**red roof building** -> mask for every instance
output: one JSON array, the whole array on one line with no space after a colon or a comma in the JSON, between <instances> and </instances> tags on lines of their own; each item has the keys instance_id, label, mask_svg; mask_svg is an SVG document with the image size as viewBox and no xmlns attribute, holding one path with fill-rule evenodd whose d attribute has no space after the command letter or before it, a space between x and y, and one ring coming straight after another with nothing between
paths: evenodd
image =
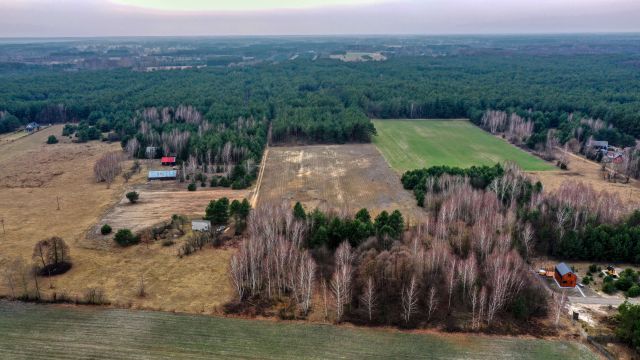
<instances>
[{"instance_id":1,"label":"red roof building","mask_svg":"<svg viewBox=\"0 0 640 360\"><path fill-rule=\"evenodd\" d=\"M168 166L172 166L176 164L176 157L170 156L166 156L161 158L161 164L164 165Z\"/></svg>"}]
</instances>

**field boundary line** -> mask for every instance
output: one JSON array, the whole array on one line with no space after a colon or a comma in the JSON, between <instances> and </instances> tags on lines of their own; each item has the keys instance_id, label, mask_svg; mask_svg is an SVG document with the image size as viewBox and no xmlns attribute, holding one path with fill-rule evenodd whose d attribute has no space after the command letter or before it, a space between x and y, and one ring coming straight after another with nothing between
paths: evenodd
<instances>
[{"instance_id":1,"label":"field boundary line","mask_svg":"<svg viewBox=\"0 0 640 360\"><path fill-rule=\"evenodd\" d=\"M255 208L259 197L259 193L261 186L262 181L264 174L265 169L268 156L269 150L270 149L266 148L263 154L263 158L261 162L260 170L256 184L253 197L251 204L252 208Z\"/></svg>"}]
</instances>

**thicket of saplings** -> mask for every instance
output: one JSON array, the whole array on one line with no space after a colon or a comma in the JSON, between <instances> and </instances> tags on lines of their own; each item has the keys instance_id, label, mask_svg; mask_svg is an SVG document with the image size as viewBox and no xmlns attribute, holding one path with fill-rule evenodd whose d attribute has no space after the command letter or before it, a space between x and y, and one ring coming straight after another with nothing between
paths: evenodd
<instances>
[{"instance_id":1,"label":"thicket of saplings","mask_svg":"<svg viewBox=\"0 0 640 360\"><path fill-rule=\"evenodd\" d=\"M248 236L231 260L230 273L238 301L227 305L227 312L264 313L269 314L273 311L282 318L306 317L310 311L321 314L328 320L372 324L391 324L406 327L443 326L448 329L462 329L472 331L490 328L502 319L531 320L545 315L549 309L546 293L523 260L531 254L532 227L517 220L515 203L521 198L526 177L511 166L496 181L501 183L486 189L475 189L467 177L444 175L439 176L439 192L429 193L427 204L430 216L426 221L407 231L400 212L382 213L372 222L365 209L353 217L316 211L307 214L298 205L292 210L286 205L264 205L252 211L248 224Z\"/></svg>"},{"instance_id":2,"label":"thicket of saplings","mask_svg":"<svg viewBox=\"0 0 640 360\"><path fill-rule=\"evenodd\" d=\"M618 312L614 318L615 324L615 333L617 337L637 351L640 352L640 305L636 304L631 304L626 302L618 307Z\"/></svg>"},{"instance_id":3,"label":"thicket of saplings","mask_svg":"<svg viewBox=\"0 0 640 360\"><path fill-rule=\"evenodd\" d=\"M640 212L636 211L631 214L629 208L617 194L594 190L591 186L578 182L565 182L554 192L542 192L542 183L533 184L525 178L514 183L503 166L498 165L491 167L483 166L464 169L441 166L418 170L408 171L402 176L402 182L405 188L414 191L419 205L427 208L431 206L430 194L438 193L441 189L442 178L447 179L451 176L466 176L474 189L488 189L498 194L502 202L510 198L513 191L517 195L516 202L512 204L517 221L528 229L526 235L531 238L527 243L541 253L565 259L634 263L640 263Z\"/></svg>"}]
</instances>

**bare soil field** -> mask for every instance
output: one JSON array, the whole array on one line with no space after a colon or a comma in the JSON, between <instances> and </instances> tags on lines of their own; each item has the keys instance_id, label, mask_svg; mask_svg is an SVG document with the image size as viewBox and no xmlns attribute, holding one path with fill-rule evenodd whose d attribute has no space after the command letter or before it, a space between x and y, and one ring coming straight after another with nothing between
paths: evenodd
<instances>
[{"instance_id":1,"label":"bare soil field","mask_svg":"<svg viewBox=\"0 0 640 360\"><path fill-rule=\"evenodd\" d=\"M579 181L591 185L595 190L600 191L605 190L611 193L617 193L629 206L636 207L640 206L640 183L636 180L631 180L629 184L609 182L603 179L601 168L600 164L590 161L582 157L573 154L569 154L570 157L569 170L543 171L533 171L527 172L543 183L546 191L552 191L558 189L563 182L572 181Z\"/></svg>"},{"instance_id":2,"label":"bare soil field","mask_svg":"<svg viewBox=\"0 0 640 360\"><path fill-rule=\"evenodd\" d=\"M0 219L4 219L5 233L0 232L0 296L11 294L2 274L12 260L21 258L30 265L34 244L39 240L53 236L61 236L70 247L73 267L68 273L48 279L43 279L41 289L46 298L55 293L81 298L89 288L102 288L109 302L118 306L174 311L216 313L220 305L229 300L232 292L227 273L229 259L235 250L231 247L219 249L207 248L189 257L180 258L176 257L178 244L163 248L159 242L148 247L139 245L124 249L113 246L101 251L85 246L85 234L116 204L120 202L128 186L136 186L145 181L145 169L126 185L120 176L110 188L93 180L93 164L103 153L121 149L119 143L110 144L96 141L83 144L72 143L66 138L60 137L62 126L54 126L0 146ZM135 296L140 277L144 277L148 295L142 299ZM45 145L48 135L57 135L61 143ZM190 202L208 192L200 191L190 194L184 189ZM206 194L193 208L199 207L203 215L204 209L201 205L211 199ZM170 207L187 205L168 204L167 214L179 212ZM56 196L60 198L60 210L57 210ZM142 198L153 196L143 192Z\"/></svg>"},{"instance_id":3,"label":"bare soil field","mask_svg":"<svg viewBox=\"0 0 640 360\"><path fill-rule=\"evenodd\" d=\"M391 211L398 208L410 222L414 223L424 215L423 211L417 207L416 202L411 193L403 189L399 178L372 144L352 144L348 145L324 145L281 147L270 147L258 198L258 203L284 201L295 202L300 201L308 211L318 208L325 209L345 210L348 214L353 214L365 206L375 215L384 210Z\"/></svg>"}]
</instances>

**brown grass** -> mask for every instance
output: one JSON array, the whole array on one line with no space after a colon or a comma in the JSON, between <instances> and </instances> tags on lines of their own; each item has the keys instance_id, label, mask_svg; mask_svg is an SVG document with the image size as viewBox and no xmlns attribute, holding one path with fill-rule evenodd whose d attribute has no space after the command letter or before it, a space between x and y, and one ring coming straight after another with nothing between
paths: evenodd
<instances>
[{"instance_id":1,"label":"brown grass","mask_svg":"<svg viewBox=\"0 0 640 360\"><path fill-rule=\"evenodd\" d=\"M194 192L186 191L186 184L168 183L147 183L134 186L128 191L134 190L139 193L140 199L133 205L124 195L116 205L108 211L99 223L90 230L90 235L98 235L102 224L109 224L114 230L126 228L136 232L170 219L173 214L178 214L189 217L202 217L204 210L211 200L216 200L226 196L230 201L248 199L252 195L250 190L233 190L220 188L216 189L199 189Z\"/></svg>"},{"instance_id":2,"label":"brown grass","mask_svg":"<svg viewBox=\"0 0 640 360\"><path fill-rule=\"evenodd\" d=\"M636 180L632 180L627 184L609 182L603 179L601 165L576 155L570 154L570 161L568 170L547 171L537 172L527 172L543 183L546 191L553 191L559 188L563 182L572 181L580 181L590 185L597 191L605 190L611 193L616 193L628 204L637 207L640 203L640 183Z\"/></svg>"},{"instance_id":3,"label":"brown grass","mask_svg":"<svg viewBox=\"0 0 640 360\"><path fill-rule=\"evenodd\" d=\"M115 305L175 311L215 313L218 306L230 299L231 289L227 275L228 261L234 250L230 248L214 249L208 248L192 256L180 259L176 256L177 246L165 248L158 244L121 249L113 246L105 250L96 250L83 245L86 231L96 224L106 212L121 200L126 188L121 177L110 188L94 182L92 171L94 162L103 153L120 149L120 145L97 142L75 144L60 136L62 126L55 126L18 140L0 145L0 217L5 219L6 237L0 231L0 275L11 260L19 256L30 262L33 246L38 240L55 235L60 236L70 245L73 267L68 273L53 278L54 289L48 289L49 282L45 280L45 295L55 292L81 297L89 286L103 288L107 298ZM145 280L147 296L141 299L135 295L141 274ZM45 145L46 138L52 134L59 136L60 144ZM144 170L132 180L132 184L144 182ZM9 295L4 281L0 281L0 295ZM56 196L60 198L61 209L57 210ZM206 192L195 192L194 198ZM210 200L207 196L200 202ZM176 212L168 208L167 213ZM160 217L164 214L154 213Z\"/></svg>"},{"instance_id":4,"label":"brown grass","mask_svg":"<svg viewBox=\"0 0 640 360\"><path fill-rule=\"evenodd\" d=\"M354 145L326 145L279 147L270 147L258 200L260 203L285 200L294 203L299 200L308 211L318 208L325 209L346 210L348 214L354 214L362 207L368 208L374 215L383 210L389 211L398 209L413 223L424 215L423 211L416 206L416 201L411 193L403 189L397 174L392 170L374 146L370 144L358 144Z\"/></svg>"}]
</instances>

